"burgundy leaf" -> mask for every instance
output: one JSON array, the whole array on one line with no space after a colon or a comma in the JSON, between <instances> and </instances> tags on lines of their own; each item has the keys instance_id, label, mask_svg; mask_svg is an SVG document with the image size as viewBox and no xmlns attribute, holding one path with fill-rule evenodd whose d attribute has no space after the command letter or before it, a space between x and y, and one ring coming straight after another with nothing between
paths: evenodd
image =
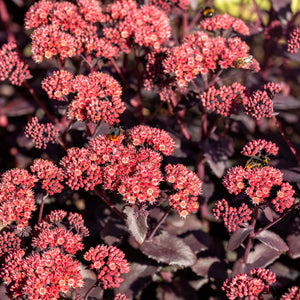
<instances>
[{"instance_id":1,"label":"burgundy leaf","mask_svg":"<svg viewBox=\"0 0 300 300\"><path fill-rule=\"evenodd\" d=\"M195 231L197 232L193 232L188 235L184 237L184 242L191 248L193 252L197 254L198 253L207 250L208 248L209 241L208 240L207 234L204 233L200 231Z\"/></svg>"},{"instance_id":2,"label":"burgundy leaf","mask_svg":"<svg viewBox=\"0 0 300 300\"><path fill-rule=\"evenodd\" d=\"M268 221L273 222L273 216L271 208L268 206L266 207L265 207L263 211L265 216L266 217Z\"/></svg>"},{"instance_id":3,"label":"burgundy leaf","mask_svg":"<svg viewBox=\"0 0 300 300\"><path fill-rule=\"evenodd\" d=\"M293 259L296 259L300 257L300 235L298 234L292 234L288 236L287 239L286 238L289 248L289 253L288 251L289 256Z\"/></svg>"},{"instance_id":4,"label":"burgundy leaf","mask_svg":"<svg viewBox=\"0 0 300 300\"><path fill-rule=\"evenodd\" d=\"M274 111L282 110L286 111L289 110L298 109L300 108L300 104L298 100L294 97L290 95L287 95L279 94L274 97L273 102Z\"/></svg>"},{"instance_id":5,"label":"burgundy leaf","mask_svg":"<svg viewBox=\"0 0 300 300\"><path fill-rule=\"evenodd\" d=\"M131 206L126 206L123 212L124 212L127 217L126 219L126 223L131 234L139 244L142 244L144 241L148 232L147 216L139 213L137 206L129 207Z\"/></svg>"},{"instance_id":6,"label":"burgundy leaf","mask_svg":"<svg viewBox=\"0 0 300 300\"><path fill-rule=\"evenodd\" d=\"M246 239L249 234L253 229L251 227L248 227L244 228L239 228L231 235L227 248L227 250L232 251L239 247L244 240Z\"/></svg>"},{"instance_id":7,"label":"burgundy leaf","mask_svg":"<svg viewBox=\"0 0 300 300\"><path fill-rule=\"evenodd\" d=\"M267 246L263 244L259 244L254 247L254 251L250 252L248 256L247 264L245 270L245 272L249 272L250 270L254 268L265 267L269 265L275 261L281 254L281 252Z\"/></svg>"},{"instance_id":8,"label":"burgundy leaf","mask_svg":"<svg viewBox=\"0 0 300 300\"><path fill-rule=\"evenodd\" d=\"M236 275L241 274L246 272L246 266L243 261L243 258L241 258L237 260L234 264L232 269L232 273L231 276L234 277Z\"/></svg>"},{"instance_id":9,"label":"burgundy leaf","mask_svg":"<svg viewBox=\"0 0 300 300\"><path fill-rule=\"evenodd\" d=\"M286 169L281 169L281 170L283 174L283 178L285 181L294 182L300 182L300 167L296 167L292 168Z\"/></svg>"},{"instance_id":10,"label":"burgundy leaf","mask_svg":"<svg viewBox=\"0 0 300 300\"><path fill-rule=\"evenodd\" d=\"M138 293L148 286L152 281L152 276L156 273L157 269L157 267L149 265L143 265L135 263L131 263L130 266L130 272L122 275L122 278L124 278L124 280L120 285L120 287L115 289L115 293L125 293L127 297L131 298Z\"/></svg>"},{"instance_id":11,"label":"burgundy leaf","mask_svg":"<svg viewBox=\"0 0 300 300\"><path fill-rule=\"evenodd\" d=\"M264 230L254 237L259 240L267 246L282 253L289 250L289 248L287 245L280 236L275 233L271 231L265 230Z\"/></svg>"},{"instance_id":12,"label":"burgundy leaf","mask_svg":"<svg viewBox=\"0 0 300 300\"><path fill-rule=\"evenodd\" d=\"M118 243L120 243L120 239L124 236L128 236L128 230L124 223L116 219L114 219L107 221L107 222L102 230L100 234L102 239L104 240L106 244L111 245Z\"/></svg>"},{"instance_id":13,"label":"burgundy leaf","mask_svg":"<svg viewBox=\"0 0 300 300\"><path fill-rule=\"evenodd\" d=\"M227 267L225 263L218 258L216 257L202 257L197 260L196 264L195 264L191 267L194 273L196 273L198 276L216 278L214 279L220 280L224 280L227 276Z\"/></svg>"},{"instance_id":14,"label":"burgundy leaf","mask_svg":"<svg viewBox=\"0 0 300 300\"><path fill-rule=\"evenodd\" d=\"M145 241L140 247L140 249L144 254L153 259L159 262L166 263L170 265L178 265L182 267L186 267L191 266L196 262L196 257L190 247L183 242L183 240L166 232L162 232L159 236L156 236L150 240Z\"/></svg>"}]
</instances>

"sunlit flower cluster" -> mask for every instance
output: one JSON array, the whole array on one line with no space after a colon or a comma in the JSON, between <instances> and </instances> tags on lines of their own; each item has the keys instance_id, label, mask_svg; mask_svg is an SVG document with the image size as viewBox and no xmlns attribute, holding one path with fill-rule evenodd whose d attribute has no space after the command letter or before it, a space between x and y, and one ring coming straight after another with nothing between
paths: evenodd
<instances>
[{"instance_id":1,"label":"sunlit flower cluster","mask_svg":"<svg viewBox=\"0 0 300 300\"><path fill-rule=\"evenodd\" d=\"M53 195L55 193L59 193L62 191L63 187L62 183L64 180L62 169L55 165L50 161L41 159L36 159L30 168L33 173L36 173L36 175L41 181L42 185L41 188L45 190L49 195Z\"/></svg>"},{"instance_id":2,"label":"sunlit flower cluster","mask_svg":"<svg viewBox=\"0 0 300 300\"><path fill-rule=\"evenodd\" d=\"M166 181L171 183L174 190L174 192L168 197L169 205L176 210L178 215L185 217L191 213L197 211L199 207L198 197L201 193L202 182L196 174L189 170L184 166L180 164L174 165L169 165L165 166L166 176Z\"/></svg>"},{"instance_id":3,"label":"sunlit flower cluster","mask_svg":"<svg viewBox=\"0 0 300 300\"><path fill-rule=\"evenodd\" d=\"M84 259L93 263L89 266L97 272L97 278L101 281L103 289L106 289L110 287L119 287L120 283L125 279L120 278L121 273L129 273L129 266L124 254L121 250L116 247L110 246L108 247L104 245L98 245L94 248L90 248L84 255Z\"/></svg>"},{"instance_id":4,"label":"sunlit flower cluster","mask_svg":"<svg viewBox=\"0 0 300 300\"><path fill-rule=\"evenodd\" d=\"M21 229L28 226L28 222L31 217L32 212L36 210L36 207L34 198L34 194L32 189L37 179L34 175L30 175L28 171L23 169L11 169L3 174L1 178L0 189L0 220L3 226L6 226L16 221L18 229Z\"/></svg>"},{"instance_id":5,"label":"sunlit flower cluster","mask_svg":"<svg viewBox=\"0 0 300 300\"><path fill-rule=\"evenodd\" d=\"M149 3L150 5L154 5L160 8L167 13L170 13L173 8L173 10L177 9L188 10L189 0L166 0L168 1L162 0L150 0Z\"/></svg>"},{"instance_id":6,"label":"sunlit flower cluster","mask_svg":"<svg viewBox=\"0 0 300 300\"><path fill-rule=\"evenodd\" d=\"M27 138L31 138L35 144L35 147L41 149L41 148L46 149L49 142L54 143L55 143L56 139L58 135L59 131L52 123L40 124L37 117L33 117L31 121L32 122L28 122L25 128L25 135Z\"/></svg>"},{"instance_id":7,"label":"sunlit flower cluster","mask_svg":"<svg viewBox=\"0 0 300 300\"><path fill-rule=\"evenodd\" d=\"M42 81L42 87L47 93L49 98L51 99L62 100L64 96L67 96L70 92L71 91L73 75L69 72L65 70L60 70L52 73L52 74Z\"/></svg>"},{"instance_id":8,"label":"sunlit flower cluster","mask_svg":"<svg viewBox=\"0 0 300 300\"><path fill-rule=\"evenodd\" d=\"M206 92L202 93L200 97L202 104L207 110L211 110L216 112L221 115L226 117L232 115L230 114L235 113L236 105L243 102L247 99L245 92L246 87L242 86L239 82L235 82L230 86L226 86L224 85L217 89L213 86L209 88Z\"/></svg>"},{"instance_id":9,"label":"sunlit flower cluster","mask_svg":"<svg viewBox=\"0 0 300 300\"><path fill-rule=\"evenodd\" d=\"M247 204L243 203L238 208L236 207L229 206L228 202L224 199L220 200L222 201L217 201L214 208L213 209L213 213L216 219L222 219L223 221L225 226L229 232L233 232L240 228L242 224L247 222L247 221L251 220L252 216L252 209L249 208Z\"/></svg>"},{"instance_id":10,"label":"sunlit flower cluster","mask_svg":"<svg viewBox=\"0 0 300 300\"><path fill-rule=\"evenodd\" d=\"M266 155L277 155L279 147L278 149L278 146L276 144L269 141L269 142L263 139L256 139L258 140L253 140L247 143L244 147L241 152L242 155L249 156L254 156L262 152L263 151L265 151Z\"/></svg>"},{"instance_id":11,"label":"sunlit flower cluster","mask_svg":"<svg viewBox=\"0 0 300 300\"><path fill-rule=\"evenodd\" d=\"M0 58L1 56L0 65L0 81L3 81L8 78L10 82L14 85L21 85L25 79L29 78L30 74L28 69L28 65L21 61L19 55L17 51L17 46L15 42L11 42L3 45L0 50Z\"/></svg>"},{"instance_id":12,"label":"sunlit flower cluster","mask_svg":"<svg viewBox=\"0 0 300 300\"><path fill-rule=\"evenodd\" d=\"M263 268L251 269L249 276L246 272L245 274L240 274L235 276L231 279L226 279L221 289L226 292L226 296L227 296L229 300L241 299L242 298L255 300L262 299L262 293L269 293L269 286L275 282L276 282L276 275L272 272Z\"/></svg>"},{"instance_id":13,"label":"sunlit flower cluster","mask_svg":"<svg viewBox=\"0 0 300 300\"><path fill-rule=\"evenodd\" d=\"M68 111L69 118L81 121L89 120L93 122L98 122L103 119L107 123L111 125L115 123L119 123L119 115L125 111L125 106L121 99L122 90L120 84L113 78L109 75L101 72L93 72L87 76L81 75L77 75L72 82L72 92L77 94L76 95L71 103L70 103Z\"/></svg>"},{"instance_id":14,"label":"sunlit flower cluster","mask_svg":"<svg viewBox=\"0 0 300 300\"><path fill-rule=\"evenodd\" d=\"M221 15L217 15L213 16L210 18L206 18L201 21L199 25L199 27L203 29L208 31L227 30L231 29L234 31L243 35L249 35L249 29L247 25L240 19L235 18L233 17L228 14L223 14Z\"/></svg>"}]
</instances>

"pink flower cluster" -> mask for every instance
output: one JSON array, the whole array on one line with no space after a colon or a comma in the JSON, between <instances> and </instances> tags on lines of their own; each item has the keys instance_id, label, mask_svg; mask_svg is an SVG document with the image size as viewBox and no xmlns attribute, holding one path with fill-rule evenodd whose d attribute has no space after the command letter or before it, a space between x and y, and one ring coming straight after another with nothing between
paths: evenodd
<instances>
[{"instance_id":1,"label":"pink flower cluster","mask_svg":"<svg viewBox=\"0 0 300 300\"><path fill-rule=\"evenodd\" d=\"M0 235L0 262L4 262L3 261L7 255L20 248L21 241L19 237L17 236L12 232L10 232L2 231Z\"/></svg>"},{"instance_id":2,"label":"pink flower cluster","mask_svg":"<svg viewBox=\"0 0 300 300\"><path fill-rule=\"evenodd\" d=\"M171 12L172 8L173 10L177 9L188 10L189 0L150 0L149 3L150 5L154 5L160 8L167 13L167 14Z\"/></svg>"},{"instance_id":3,"label":"pink flower cluster","mask_svg":"<svg viewBox=\"0 0 300 300\"><path fill-rule=\"evenodd\" d=\"M31 6L25 17L25 28L34 30L31 36L32 40L32 49L33 59L37 62L41 62L44 56L49 59L53 56L57 55L62 59L74 56L80 54L84 49L84 45L86 40L97 38L97 28L93 23L100 22L105 20L102 10L97 1L78 1L78 6L66 1L57 2L49 1L40 1Z\"/></svg>"},{"instance_id":4,"label":"pink flower cluster","mask_svg":"<svg viewBox=\"0 0 300 300\"><path fill-rule=\"evenodd\" d=\"M224 199L220 200L222 201L218 201L213 209L213 214L216 219L223 219L224 224L227 229L229 232L233 232L237 230L244 223L248 222L252 217L252 211L248 206L247 204L243 203L242 204L239 208L229 206L228 202Z\"/></svg>"},{"instance_id":5,"label":"pink flower cluster","mask_svg":"<svg viewBox=\"0 0 300 300\"><path fill-rule=\"evenodd\" d=\"M106 122L111 125L115 123L119 123L119 115L125 111L125 106L121 99L122 90L119 83L109 75L101 72L93 72L87 76L81 75L77 75L72 82L71 92L76 93L76 95L71 103L70 103L68 111L69 118L81 121L89 120L93 122L98 122L103 119Z\"/></svg>"},{"instance_id":6,"label":"pink flower cluster","mask_svg":"<svg viewBox=\"0 0 300 300\"><path fill-rule=\"evenodd\" d=\"M208 31L227 30L233 29L232 30L243 35L248 35L250 34L248 26L240 19L235 18L227 14L222 14L224 15L217 15L213 16L210 18L206 18L201 21L199 25L200 29L201 28Z\"/></svg>"},{"instance_id":7,"label":"pink flower cluster","mask_svg":"<svg viewBox=\"0 0 300 300\"><path fill-rule=\"evenodd\" d=\"M288 39L287 44L287 50L291 53L297 53L297 52L300 48L300 26L298 26L292 31Z\"/></svg>"},{"instance_id":8,"label":"pink flower cluster","mask_svg":"<svg viewBox=\"0 0 300 300\"><path fill-rule=\"evenodd\" d=\"M41 159L36 159L33 163L31 167L30 167L32 172L35 173L38 179L41 180L42 185L41 188L45 190L47 194L52 195L56 193L60 193L63 189L63 185L61 184L64 180L62 169L55 165L50 161Z\"/></svg>"},{"instance_id":9,"label":"pink flower cluster","mask_svg":"<svg viewBox=\"0 0 300 300\"><path fill-rule=\"evenodd\" d=\"M65 70L60 70L52 73L52 74L42 81L42 87L47 93L49 98L51 99L55 99L59 101L61 101L66 96L71 92L71 80L73 79L73 75L67 71Z\"/></svg>"},{"instance_id":10,"label":"pink flower cluster","mask_svg":"<svg viewBox=\"0 0 300 300\"><path fill-rule=\"evenodd\" d=\"M256 139L258 140L253 140L247 143L244 147L241 152L242 155L249 156L254 156L262 152L263 150L268 155L277 155L278 153L279 148L278 147L276 144L269 141L269 142L263 139Z\"/></svg>"},{"instance_id":11,"label":"pink flower cluster","mask_svg":"<svg viewBox=\"0 0 300 300\"><path fill-rule=\"evenodd\" d=\"M128 298L123 294L118 293L114 298L114 300L129 300L129 298Z\"/></svg>"},{"instance_id":12,"label":"pink flower cluster","mask_svg":"<svg viewBox=\"0 0 300 300\"><path fill-rule=\"evenodd\" d=\"M93 188L102 182L102 174L100 166L95 163L91 160L91 154L87 148L81 148L73 147L67 151L67 155L63 157L60 163L63 170L64 176L66 180L66 184L73 190L77 190L80 188L84 188L86 191L95 189Z\"/></svg>"},{"instance_id":13,"label":"pink flower cluster","mask_svg":"<svg viewBox=\"0 0 300 300\"><path fill-rule=\"evenodd\" d=\"M37 179L34 175L30 175L28 171L23 169L11 169L3 174L1 178L0 189L0 220L3 226L7 226L13 222L17 222L17 228L22 229L27 226L28 226L28 222L31 217L32 212L36 210L36 208L33 190L32 189Z\"/></svg>"},{"instance_id":14,"label":"pink flower cluster","mask_svg":"<svg viewBox=\"0 0 300 300\"><path fill-rule=\"evenodd\" d=\"M168 201L169 201L169 205L177 211L177 214L184 218L192 212L196 212L199 208L198 197L201 192L202 183L198 176L194 173L190 171L184 166L180 164L174 165L169 165L165 166L166 176L166 181L170 182L173 186L175 192L170 195Z\"/></svg>"},{"instance_id":15,"label":"pink flower cluster","mask_svg":"<svg viewBox=\"0 0 300 300\"><path fill-rule=\"evenodd\" d=\"M245 102L248 98L245 93L246 87L235 81L231 86L226 86L224 85L217 89L213 86L211 87L205 92L200 96L201 101L203 106L208 110L212 110L225 117L229 117L233 112L234 114L237 104Z\"/></svg>"},{"instance_id":16,"label":"pink flower cluster","mask_svg":"<svg viewBox=\"0 0 300 300\"><path fill-rule=\"evenodd\" d=\"M8 78L10 82L14 85L22 85L24 80L30 77L30 74L28 69L28 65L21 61L19 55L17 51L17 46L15 42L11 42L3 45L0 50L0 58L1 56L0 65L0 81L3 81Z\"/></svg>"},{"instance_id":17,"label":"pink flower cluster","mask_svg":"<svg viewBox=\"0 0 300 300\"><path fill-rule=\"evenodd\" d=\"M299 300L300 298L300 288L296 286L291 287L288 291L288 292L281 296L280 300Z\"/></svg>"},{"instance_id":18,"label":"pink flower cluster","mask_svg":"<svg viewBox=\"0 0 300 300\"><path fill-rule=\"evenodd\" d=\"M4 264L1 269L1 277L6 285L8 285L8 295L13 298L22 298L25 296L30 300L55 299L59 299L61 293L67 293L70 288L77 288L83 286L83 282L79 268L79 263L73 259L70 255L61 253L60 248L54 248L41 253L32 253L30 256L24 257L24 251L20 250L10 254L6 259Z\"/></svg>"},{"instance_id":19,"label":"pink flower cluster","mask_svg":"<svg viewBox=\"0 0 300 300\"><path fill-rule=\"evenodd\" d=\"M218 68L225 69L235 67L235 61L239 58L248 57L249 46L238 37L230 38L226 39L222 37L210 37L208 34L198 31L188 36L187 36L182 45L170 49L169 54L163 63L165 71L165 73L170 73L175 75L179 87L186 87L191 80L200 73L205 74Z\"/></svg>"},{"instance_id":20,"label":"pink flower cluster","mask_svg":"<svg viewBox=\"0 0 300 300\"><path fill-rule=\"evenodd\" d=\"M240 274L235 276L231 279L228 279L223 283L222 290L226 292L226 296L227 296L229 300L241 299L243 298L247 299L256 300L262 299L262 294L269 293L269 286L275 282L276 282L276 275L272 272L266 269L262 268L257 268L251 270L249 275L245 273L246 274Z\"/></svg>"},{"instance_id":21,"label":"pink flower cluster","mask_svg":"<svg viewBox=\"0 0 300 300\"><path fill-rule=\"evenodd\" d=\"M96 271L97 277L101 282L104 290L110 287L119 287L121 282L125 279L120 278L121 273L129 273L129 266L124 254L119 248L112 246L98 245L94 248L90 248L84 255L84 259L93 263L89 266Z\"/></svg>"},{"instance_id":22,"label":"pink flower cluster","mask_svg":"<svg viewBox=\"0 0 300 300\"><path fill-rule=\"evenodd\" d=\"M33 117L31 121L32 122L28 122L25 128L25 136L28 138L32 138L33 142L35 143L35 147L41 149L41 148L46 149L49 142L54 143L55 143L57 137L59 132L59 128L58 130L52 123L42 124L40 124L37 117Z\"/></svg>"}]
</instances>

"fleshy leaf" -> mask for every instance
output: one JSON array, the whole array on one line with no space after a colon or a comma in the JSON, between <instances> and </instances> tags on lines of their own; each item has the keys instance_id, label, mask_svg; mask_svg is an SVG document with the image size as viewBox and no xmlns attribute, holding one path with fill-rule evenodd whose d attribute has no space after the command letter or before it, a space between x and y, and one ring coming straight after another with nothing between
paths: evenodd
<instances>
[{"instance_id":1,"label":"fleshy leaf","mask_svg":"<svg viewBox=\"0 0 300 300\"><path fill-rule=\"evenodd\" d=\"M268 206L266 207L265 207L263 211L265 216L266 217L268 221L273 222L273 215L270 207Z\"/></svg>"},{"instance_id":2,"label":"fleshy leaf","mask_svg":"<svg viewBox=\"0 0 300 300\"><path fill-rule=\"evenodd\" d=\"M286 238L289 248L289 255L292 259L296 259L300 257L300 238L299 234L292 234L288 236L287 239Z\"/></svg>"},{"instance_id":3,"label":"fleshy leaf","mask_svg":"<svg viewBox=\"0 0 300 300\"><path fill-rule=\"evenodd\" d=\"M251 227L248 227L244 228L239 228L231 235L227 248L227 250L232 251L239 247L241 244L247 237L252 230L252 228Z\"/></svg>"},{"instance_id":4,"label":"fleshy leaf","mask_svg":"<svg viewBox=\"0 0 300 300\"><path fill-rule=\"evenodd\" d=\"M131 206L126 206L123 212L126 214L126 223L131 234L139 244L142 244L144 241L148 232L147 216L145 215L140 214L137 207L136 206L130 207Z\"/></svg>"},{"instance_id":5,"label":"fleshy leaf","mask_svg":"<svg viewBox=\"0 0 300 300\"><path fill-rule=\"evenodd\" d=\"M289 250L289 248L287 245L280 236L275 233L271 231L265 230L264 230L254 237L259 240L267 246L282 253Z\"/></svg>"},{"instance_id":6,"label":"fleshy leaf","mask_svg":"<svg viewBox=\"0 0 300 300\"><path fill-rule=\"evenodd\" d=\"M145 241L140 247L140 249L144 254L153 259L159 262L165 263L171 265L178 265L182 267L186 267L191 266L196 262L196 257L190 247L183 242L183 240L166 232L162 232L160 235L156 236L150 240Z\"/></svg>"}]
</instances>

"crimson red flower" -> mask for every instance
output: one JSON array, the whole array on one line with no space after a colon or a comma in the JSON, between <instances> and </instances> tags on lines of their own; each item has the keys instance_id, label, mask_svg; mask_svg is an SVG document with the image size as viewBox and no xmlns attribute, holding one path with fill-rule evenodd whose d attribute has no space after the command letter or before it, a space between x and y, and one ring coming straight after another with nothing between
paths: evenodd
<instances>
[{"instance_id":1,"label":"crimson red flower","mask_svg":"<svg viewBox=\"0 0 300 300\"><path fill-rule=\"evenodd\" d=\"M249 156L254 156L258 154L262 151L264 151L267 153L265 154L273 155L277 155L278 151L278 146L276 146L276 144L269 141L269 142L263 139L256 139L258 140L253 140L249 142L246 144L241 152L242 155Z\"/></svg>"},{"instance_id":2,"label":"crimson red flower","mask_svg":"<svg viewBox=\"0 0 300 300\"><path fill-rule=\"evenodd\" d=\"M32 212L36 210L34 195L32 188L37 180L35 176L29 174L28 170L20 169L12 169L5 172L2 176L0 186L0 219L3 225L6 226L13 222L16 222L18 229L22 229L27 226L28 226L28 222L31 217Z\"/></svg>"},{"instance_id":3,"label":"crimson red flower","mask_svg":"<svg viewBox=\"0 0 300 300\"><path fill-rule=\"evenodd\" d=\"M247 222L247 221L251 220L252 215L252 211L248 206L248 205L244 203L239 207L231 207L225 199L220 200L222 201L218 201L213 209L213 213L216 219L220 219L220 217L223 221L225 226L229 232L233 232L237 230L242 224Z\"/></svg>"},{"instance_id":4,"label":"crimson red flower","mask_svg":"<svg viewBox=\"0 0 300 300\"><path fill-rule=\"evenodd\" d=\"M184 218L191 213L197 211L199 207L198 197L201 193L202 182L196 174L189 170L184 166L180 164L174 165L169 165L165 166L166 176L166 181L170 182L175 192L170 195L168 201L169 201L169 205L177 211L177 214Z\"/></svg>"},{"instance_id":5,"label":"crimson red flower","mask_svg":"<svg viewBox=\"0 0 300 300\"><path fill-rule=\"evenodd\" d=\"M244 274L235 275L232 279L228 279L223 283L222 290L226 292L226 296L227 296L229 300L240 299L245 299L258 300L262 299L262 294L269 293L269 287L272 283L276 282L276 275L272 272L266 269L262 268L259 268L250 270L250 275Z\"/></svg>"},{"instance_id":6,"label":"crimson red flower","mask_svg":"<svg viewBox=\"0 0 300 300\"><path fill-rule=\"evenodd\" d=\"M120 278L121 273L129 273L129 266L124 254L121 250L113 246L98 245L94 248L90 248L84 255L84 259L93 263L89 266L97 272L97 278L101 281L104 289L111 287L119 287L121 282L125 279Z\"/></svg>"},{"instance_id":7,"label":"crimson red flower","mask_svg":"<svg viewBox=\"0 0 300 300\"><path fill-rule=\"evenodd\" d=\"M288 292L281 296L280 300L299 300L300 298L300 288L296 286L292 286L294 287L289 288Z\"/></svg>"},{"instance_id":8,"label":"crimson red flower","mask_svg":"<svg viewBox=\"0 0 300 300\"><path fill-rule=\"evenodd\" d=\"M235 18L233 17L228 14L223 14L221 15L217 15L213 16L210 18L206 18L201 21L199 25L202 29L210 31L224 30L228 30L231 29L234 31L243 35L249 35L249 29L247 25L240 19Z\"/></svg>"},{"instance_id":9,"label":"crimson red flower","mask_svg":"<svg viewBox=\"0 0 300 300\"><path fill-rule=\"evenodd\" d=\"M101 72L89 73L89 76L79 75L75 77L72 83L72 92L76 93L76 96L69 106L68 112L69 118L75 119L81 121L89 120L93 122L98 122L103 119L106 122L111 125L119 122L119 115L125 111L125 106L121 99L122 90L119 83L109 75Z\"/></svg>"},{"instance_id":10,"label":"crimson red flower","mask_svg":"<svg viewBox=\"0 0 300 300\"><path fill-rule=\"evenodd\" d=\"M64 96L66 96L70 93L73 76L72 74L65 70L60 70L52 73L52 74L42 81L42 87L47 93L49 98L51 99L62 100ZM66 99L65 97L64 100Z\"/></svg>"},{"instance_id":11,"label":"crimson red flower","mask_svg":"<svg viewBox=\"0 0 300 300\"><path fill-rule=\"evenodd\" d=\"M10 232L2 231L0 235L0 258L1 262L9 253L19 250L20 248L21 241L19 237L17 236L12 232Z\"/></svg>"},{"instance_id":12,"label":"crimson red flower","mask_svg":"<svg viewBox=\"0 0 300 300\"><path fill-rule=\"evenodd\" d=\"M33 164L30 168L33 173L37 173L37 177L41 180L42 184L42 189L44 189L49 195L53 195L55 193L59 193L62 191L63 187L64 186L60 183L64 181L64 177L62 169L57 166L54 165L51 161L40 159L36 159Z\"/></svg>"},{"instance_id":13,"label":"crimson red flower","mask_svg":"<svg viewBox=\"0 0 300 300\"><path fill-rule=\"evenodd\" d=\"M84 188L86 191L95 189L93 188L102 182L102 175L101 168L91 160L91 154L88 149L84 148L79 148L75 147L67 150L67 155L63 157L60 163L63 169L64 176L66 180L66 184L73 190L77 190L80 188Z\"/></svg>"},{"instance_id":14,"label":"crimson red flower","mask_svg":"<svg viewBox=\"0 0 300 300\"><path fill-rule=\"evenodd\" d=\"M296 53L300 48L300 26L298 26L292 31L288 39L287 44L288 49L287 50L291 53Z\"/></svg>"},{"instance_id":15,"label":"crimson red flower","mask_svg":"<svg viewBox=\"0 0 300 300\"><path fill-rule=\"evenodd\" d=\"M28 138L32 138L33 142L35 143L35 147L41 149L41 148L46 149L49 142L54 143L55 143L56 139L58 135L59 131L52 123L40 124L37 117L33 117L31 121L32 122L28 122L25 128L25 136Z\"/></svg>"},{"instance_id":16,"label":"crimson red flower","mask_svg":"<svg viewBox=\"0 0 300 300\"><path fill-rule=\"evenodd\" d=\"M3 45L0 50L0 58L1 56L0 65L0 81L3 81L8 78L13 85L21 85L25 79L30 78L30 73L28 69L28 65L21 61L19 55L17 51L17 46L15 42L11 42Z\"/></svg>"},{"instance_id":17,"label":"crimson red flower","mask_svg":"<svg viewBox=\"0 0 300 300\"><path fill-rule=\"evenodd\" d=\"M114 300L128 300L130 299L126 297L126 295L118 293L114 298Z\"/></svg>"},{"instance_id":18,"label":"crimson red flower","mask_svg":"<svg viewBox=\"0 0 300 300\"><path fill-rule=\"evenodd\" d=\"M186 10L188 9L189 1L187 0L150 0L149 3L150 5L154 5L160 8L167 13L167 14L171 12L172 8L173 10L178 9Z\"/></svg>"}]
</instances>

